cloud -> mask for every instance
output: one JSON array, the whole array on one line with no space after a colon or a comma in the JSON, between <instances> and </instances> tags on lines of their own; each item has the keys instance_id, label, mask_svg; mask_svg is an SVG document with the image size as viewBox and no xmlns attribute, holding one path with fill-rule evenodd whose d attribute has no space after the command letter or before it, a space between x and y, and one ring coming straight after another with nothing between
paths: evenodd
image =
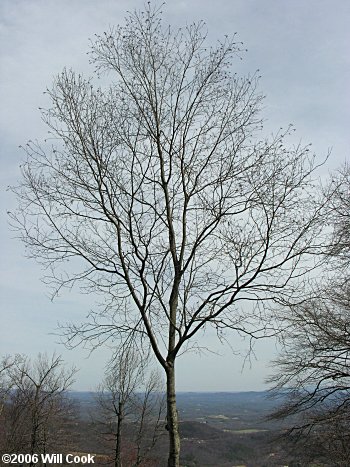
<instances>
[{"instance_id":1,"label":"cloud","mask_svg":"<svg viewBox=\"0 0 350 467\"><path fill-rule=\"evenodd\" d=\"M6 335L2 337L0 354L14 349L35 350L41 346L57 346L48 334L59 316L74 316L72 309L79 308L78 317L84 312L85 301L78 305L79 297L53 305L44 297L47 292L39 280L40 272L39 267L23 258L23 248L9 231L5 211L14 207L13 195L4 192L7 184L14 184L19 175L18 166L23 154L17 147L30 139L43 139L47 133L37 108L50 105L43 93L52 80L65 66L89 75L93 72L88 62L89 39L113 25L122 22L127 10L143 7L144 1L110 0L1 0L0 5L0 49L1 71L0 79L1 197L1 257L0 282L2 286L1 321L6 323ZM297 135L307 142L311 141L321 159L331 145L334 151L329 167L337 167L349 152L350 138L348 129L350 118L349 94L350 68L349 44L350 4L347 0L339 0L335 3L324 0L295 0L291 2L276 0L219 0L215 2L207 0L176 0L164 6L165 19L175 25L179 25L201 19L206 20L209 42L236 31L249 50L242 62L238 61L233 66L243 73L254 72L257 68L261 69L261 90L267 94L263 116L267 117L266 128L271 131L292 122L297 126ZM254 377L242 375L238 384L235 378L220 377L219 369L209 389L251 389L262 383L266 368L262 362L261 371L257 369ZM207 368L190 355L185 357L187 364L180 373L179 389L197 390L199 380L205 382ZM91 385L95 371L89 372L90 368L100 371L103 351L94 363L87 363L79 350L76 354L78 365L85 368L84 387ZM232 355L224 350L225 356L218 362L226 372L232 364ZM273 344L267 344L265 355L273 355ZM199 370L196 374L186 369L192 365ZM17 335L10 341L9 334L16 331ZM241 366L235 363L235 372Z\"/></svg>"}]
</instances>

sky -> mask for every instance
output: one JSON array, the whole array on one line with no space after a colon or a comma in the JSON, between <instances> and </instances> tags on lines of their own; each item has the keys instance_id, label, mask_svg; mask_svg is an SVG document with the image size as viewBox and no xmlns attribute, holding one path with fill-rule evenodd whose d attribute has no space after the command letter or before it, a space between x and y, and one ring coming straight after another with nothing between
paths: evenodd
<instances>
[{"instance_id":1,"label":"sky","mask_svg":"<svg viewBox=\"0 0 350 467\"><path fill-rule=\"evenodd\" d=\"M24 257L23 246L9 227L7 211L15 208L15 198L6 188L17 183L20 176L19 166L24 155L19 146L31 139L43 140L47 132L37 108L48 105L47 98L43 93L63 67L71 68L88 76L93 73L88 61L89 39L115 25L123 23L127 10L142 9L144 3L136 0L0 0L0 236L1 240L0 285L0 355L22 353L34 357L39 352L56 352L62 355L65 361L80 368L74 388L81 390L94 390L102 378L104 366L110 356L110 348L101 348L92 353L82 348L67 350L59 341L57 322L82 321L94 304L94 298L74 292L65 293L53 302L41 280L42 272L38 264ZM272 132L293 122L298 139L311 144L320 162L331 148L331 155L322 169L322 177L339 167L349 157L350 137L350 52L350 2L346 0L200 0L184 1L174 0L163 6L164 21L176 27L203 19L207 25L209 43L236 32L248 51L239 69L246 73L260 69L260 89L266 96L263 113L266 130ZM269 363L277 353L275 342L266 340L256 343L256 357L242 369L243 358L207 335L204 342L213 352L202 355L187 354L180 358L177 368L177 390L182 391L226 391L259 390L266 388L264 381L271 370ZM244 353L247 343L234 340L231 345Z\"/></svg>"}]
</instances>

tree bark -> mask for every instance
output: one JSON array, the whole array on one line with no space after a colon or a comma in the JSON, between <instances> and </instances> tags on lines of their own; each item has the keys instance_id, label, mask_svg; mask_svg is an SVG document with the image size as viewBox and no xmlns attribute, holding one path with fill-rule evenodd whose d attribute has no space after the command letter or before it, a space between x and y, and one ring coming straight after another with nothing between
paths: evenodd
<instances>
[{"instance_id":1,"label":"tree bark","mask_svg":"<svg viewBox=\"0 0 350 467\"><path fill-rule=\"evenodd\" d=\"M175 371L174 362L169 362L166 369L167 385L167 429L169 433L169 448L168 467L180 467L180 439L178 425L178 416L176 403L175 380Z\"/></svg>"},{"instance_id":2,"label":"tree bark","mask_svg":"<svg viewBox=\"0 0 350 467\"><path fill-rule=\"evenodd\" d=\"M124 416L123 412L124 410L123 403L119 401L118 406L117 427L116 439L115 452L115 467L122 467L121 454L121 449L122 429L122 425Z\"/></svg>"}]
</instances>

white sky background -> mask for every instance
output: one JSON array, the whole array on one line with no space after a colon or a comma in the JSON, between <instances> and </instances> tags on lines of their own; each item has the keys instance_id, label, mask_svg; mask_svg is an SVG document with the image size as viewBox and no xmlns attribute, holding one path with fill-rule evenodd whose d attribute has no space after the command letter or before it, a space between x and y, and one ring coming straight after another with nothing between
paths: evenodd
<instances>
[{"instance_id":1,"label":"white sky background","mask_svg":"<svg viewBox=\"0 0 350 467\"><path fill-rule=\"evenodd\" d=\"M1 134L0 209L1 260L0 265L0 355L18 352L34 356L40 351L58 351L69 363L75 363L80 369L75 389L93 389L100 381L108 354L108 349L101 349L88 358L88 353L82 349L67 351L52 334L58 321L78 320L85 316L93 305L93 297L67 292L52 304L48 297L48 292L40 281L41 271L34 261L25 259L22 245L9 230L6 211L14 208L15 202L12 194L5 191L8 185L15 184L19 177L19 165L24 156L18 146L30 139L42 139L47 134L37 107L49 105L42 91L51 85L53 76L61 71L64 66L90 75L93 71L88 62L89 39L114 25L122 22L127 9L142 8L144 2L117 0L0 0L0 130ZM211 42L235 31L248 49L240 68L253 73L258 67L262 76L260 90L267 95L263 116L267 118L266 127L271 131L294 123L298 137L306 143L311 142L320 161L331 147L332 154L322 173L338 167L349 157L350 125L350 2L346 0L201 0L185 1L174 0L164 7L165 21L177 26L196 20L205 20ZM208 354L200 357L190 353L178 361L178 391L215 391L258 390L264 388L263 381L268 373L267 364L275 353L274 342L264 342L257 345L257 359L241 373L242 360L208 336L206 342L222 356Z\"/></svg>"}]
</instances>

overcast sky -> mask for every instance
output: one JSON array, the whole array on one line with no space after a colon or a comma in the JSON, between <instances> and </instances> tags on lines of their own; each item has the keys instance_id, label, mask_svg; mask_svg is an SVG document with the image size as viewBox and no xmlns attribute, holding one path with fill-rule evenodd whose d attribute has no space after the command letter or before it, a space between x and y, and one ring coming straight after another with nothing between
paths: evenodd
<instances>
[{"instance_id":1,"label":"overcast sky","mask_svg":"<svg viewBox=\"0 0 350 467\"><path fill-rule=\"evenodd\" d=\"M13 195L5 190L7 186L15 184L19 177L19 164L24 155L18 147L30 139L43 139L47 131L41 120L38 107L48 105L43 93L64 66L88 74L92 74L86 53L89 49L89 39L115 24L122 23L127 10L142 8L144 2L116 0L0 0L0 62L1 70L0 85L1 179L0 214L1 256L0 273L1 308L0 313L0 355L18 352L34 356L40 351L56 351L64 356L65 360L81 368L75 388L89 390L98 385L109 350L101 349L90 356L82 348L70 352L56 342L60 339L53 335L58 322L83 319L93 305L93 298L73 293L66 293L52 304L48 292L40 281L41 271L36 263L24 257L23 247L9 230L6 212L15 206ZM191 0L185 1L174 0L163 7L165 21L177 26L203 19L208 27L210 42L236 31L248 50L240 69L252 72L259 68L262 76L260 88L266 95L264 114L267 130L272 131L292 123L296 126L298 137L306 143L311 142L320 161L332 147L332 155L323 169L323 175L341 165L349 156L350 130L350 53L350 2L346 0ZM269 372L266 366L275 353L274 342L262 342L257 345L256 359L241 372L242 358L234 355L208 336L206 340L216 354L199 356L191 354L182 357L178 364L178 391L215 391L258 390L264 387L264 379ZM240 341L235 348L245 347Z\"/></svg>"}]
</instances>

